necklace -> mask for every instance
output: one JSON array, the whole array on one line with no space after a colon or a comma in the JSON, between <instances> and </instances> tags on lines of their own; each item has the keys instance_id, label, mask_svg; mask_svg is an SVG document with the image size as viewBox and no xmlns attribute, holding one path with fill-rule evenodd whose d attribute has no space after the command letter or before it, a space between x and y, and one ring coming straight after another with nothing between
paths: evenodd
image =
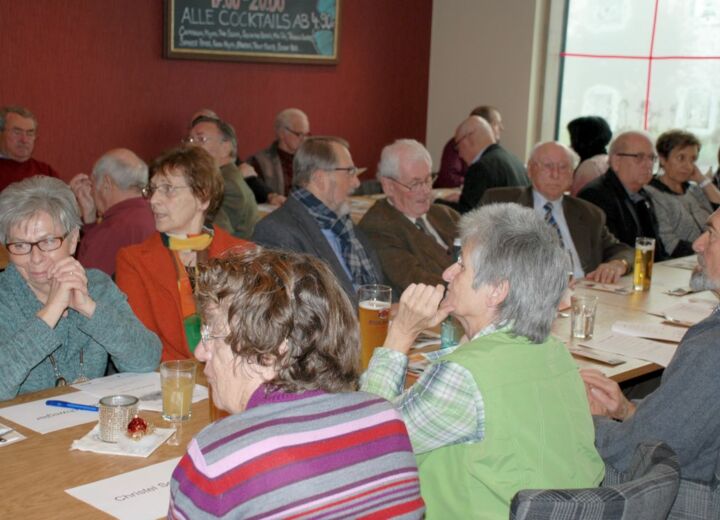
<instances>
[{"instance_id":1,"label":"necklace","mask_svg":"<svg viewBox=\"0 0 720 520\"><path fill-rule=\"evenodd\" d=\"M56 377L55 386L58 387L63 387L68 385L67 381L64 377L60 375L54 355L50 353L49 359L51 363L55 377ZM81 349L80 354L80 365L79 376L73 382L73 384L86 382L90 379L84 376L84 349Z\"/></svg>"}]
</instances>

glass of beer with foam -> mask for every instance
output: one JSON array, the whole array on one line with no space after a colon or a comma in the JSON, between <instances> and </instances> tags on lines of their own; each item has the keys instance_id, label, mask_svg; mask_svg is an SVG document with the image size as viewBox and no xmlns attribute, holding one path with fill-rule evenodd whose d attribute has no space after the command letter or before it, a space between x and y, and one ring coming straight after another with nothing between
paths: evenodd
<instances>
[{"instance_id":1,"label":"glass of beer with foam","mask_svg":"<svg viewBox=\"0 0 720 520\"><path fill-rule=\"evenodd\" d=\"M358 291L361 356L362 367L367 368L375 348L383 345L387 334L388 324L392 298L392 292L391 287L384 285L372 284L360 286Z\"/></svg>"},{"instance_id":2,"label":"glass of beer with foam","mask_svg":"<svg viewBox=\"0 0 720 520\"><path fill-rule=\"evenodd\" d=\"M646 237L637 237L636 241L634 265L633 276L633 285L635 291L645 291L649 290L651 283L653 264L655 245L655 239Z\"/></svg>"}]
</instances>

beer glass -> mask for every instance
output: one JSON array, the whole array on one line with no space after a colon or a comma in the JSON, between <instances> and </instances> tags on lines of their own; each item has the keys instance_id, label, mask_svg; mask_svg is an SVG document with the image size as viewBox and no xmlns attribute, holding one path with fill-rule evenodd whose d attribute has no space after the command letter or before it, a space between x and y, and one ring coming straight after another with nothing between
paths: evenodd
<instances>
[{"instance_id":1,"label":"beer glass","mask_svg":"<svg viewBox=\"0 0 720 520\"><path fill-rule=\"evenodd\" d=\"M391 304L391 287L383 285L372 284L360 286L358 291L360 336L361 346L361 360L363 368L367 368L375 348L383 345L386 338Z\"/></svg>"},{"instance_id":2,"label":"beer glass","mask_svg":"<svg viewBox=\"0 0 720 520\"><path fill-rule=\"evenodd\" d=\"M637 237L636 240L634 265L633 276L633 286L635 291L644 291L649 290L651 283L655 244L655 239L646 237Z\"/></svg>"},{"instance_id":3,"label":"beer glass","mask_svg":"<svg viewBox=\"0 0 720 520\"><path fill-rule=\"evenodd\" d=\"M191 405L195 381L196 363L191 360L180 360L178 361L168 361L161 363L160 368L162 399L163 404L162 411L162 417L173 424L176 431L174 436L168 441L168 445L179 445L181 434L182 423L191 417Z\"/></svg>"}]
</instances>

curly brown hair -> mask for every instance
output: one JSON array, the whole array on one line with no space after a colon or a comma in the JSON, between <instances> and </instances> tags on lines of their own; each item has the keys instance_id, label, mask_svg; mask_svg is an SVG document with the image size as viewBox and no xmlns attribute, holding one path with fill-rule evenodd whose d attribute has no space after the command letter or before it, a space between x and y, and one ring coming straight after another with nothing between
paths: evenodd
<instances>
[{"instance_id":1,"label":"curly brown hair","mask_svg":"<svg viewBox=\"0 0 720 520\"><path fill-rule=\"evenodd\" d=\"M350 301L329 269L322 261L309 255L258 248L240 253L231 251L200 266L195 295L201 317L206 324L218 312L227 319L229 334L226 339L235 355L251 363L273 367L277 376L268 385L290 392L320 389L331 393L356 390L359 371L359 348L357 319Z\"/></svg>"},{"instance_id":2,"label":"curly brown hair","mask_svg":"<svg viewBox=\"0 0 720 520\"><path fill-rule=\"evenodd\" d=\"M149 166L150 179L159 174L169 175L174 169L181 172L194 196L203 202L209 202L206 216L213 217L221 206L224 190L224 182L219 169L213 157L205 150L197 146L175 148L165 152L153 160Z\"/></svg>"}]
</instances>

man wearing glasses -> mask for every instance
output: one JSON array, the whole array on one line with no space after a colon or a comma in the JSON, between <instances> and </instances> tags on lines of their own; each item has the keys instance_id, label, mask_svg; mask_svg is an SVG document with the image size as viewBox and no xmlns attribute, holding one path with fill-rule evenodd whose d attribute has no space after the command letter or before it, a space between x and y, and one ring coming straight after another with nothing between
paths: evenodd
<instances>
[{"instance_id":1,"label":"man wearing glasses","mask_svg":"<svg viewBox=\"0 0 720 520\"><path fill-rule=\"evenodd\" d=\"M607 172L589 183L578 193L578 197L586 200L601 208L606 213L608 230L624 244L634 247L636 238L640 236L658 238L658 225L651 201L643 188L651 179L658 158L655 154L652 141L646 133L638 131L628 131L617 136L609 147L609 159L610 167ZM656 240L655 261L663 260L668 256L659 240Z\"/></svg>"},{"instance_id":2,"label":"man wearing glasses","mask_svg":"<svg viewBox=\"0 0 720 520\"><path fill-rule=\"evenodd\" d=\"M481 205L502 202L513 202L532 208L554 228L564 249L571 260L571 268L576 279L586 278L602 283L614 283L631 269L634 257L634 250L616 239L605 225L605 214L594 205L565 193L570 189L577 157L569 148L557 142L546 142L535 145L528 162L528 172L532 183L531 187L494 188L486 191Z\"/></svg>"},{"instance_id":3,"label":"man wearing glasses","mask_svg":"<svg viewBox=\"0 0 720 520\"><path fill-rule=\"evenodd\" d=\"M368 211L360 222L359 227L366 234L379 256L386 280L391 284L396 299L412 283L424 283L432 286L443 283L442 274L453 262L453 242L457 235L458 213L445 205L433 204L432 184L435 177L432 173L432 159L425 147L416 140L402 139L387 146L382 150L377 175L387 198L376 202Z\"/></svg>"},{"instance_id":4,"label":"man wearing glasses","mask_svg":"<svg viewBox=\"0 0 720 520\"><path fill-rule=\"evenodd\" d=\"M35 175L44 175L59 178L58 173L48 164L37 160L32 157L37 137L37 121L32 113L26 108L18 106L7 106L0 108L0 191L10 184Z\"/></svg>"},{"instance_id":5,"label":"man wearing glasses","mask_svg":"<svg viewBox=\"0 0 720 520\"><path fill-rule=\"evenodd\" d=\"M310 124L307 116L302 110L295 108L287 108L277 114L274 125L276 140L267 148L253 155L249 160L250 165L258 172L272 192L283 196L287 196L293 184L293 157L305 138L310 135Z\"/></svg>"},{"instance_id":6,"label":"man wearing glasses","mask_svg":"<svg viewBox=\"0 0 720 520\"><path fill-rule=\"evenodd\" d=\"M335 137L316 137L303 140L294 158L293 188L285 204L257 223L252 240L258 244L268 247L311 254L325 260L352 301L356 304L356 291L360 285L382 283L383 278L379 260L372 247L361 231L354 226L350 216L349 196L359 185L358 174L362 172L354 166L346 141Z\"/></svg>"},{"instance_id":7,"label":"man wearing glasses","mask_svg":"<svg viewBox=\"0 0 720 520\"><path fill-rule=\"evenodd\" d=\"M234 128L228 123L220 119L202 116L195 119L188 138L184 139L184 144L199 146L207 151L215 160L220 169L224 183L224 193L222 205L213 222L235 236L244 239L249 239L259 217L255 198L240 169L235 163L237 155L237 140Z\"/></svg>"}]
</instances>

